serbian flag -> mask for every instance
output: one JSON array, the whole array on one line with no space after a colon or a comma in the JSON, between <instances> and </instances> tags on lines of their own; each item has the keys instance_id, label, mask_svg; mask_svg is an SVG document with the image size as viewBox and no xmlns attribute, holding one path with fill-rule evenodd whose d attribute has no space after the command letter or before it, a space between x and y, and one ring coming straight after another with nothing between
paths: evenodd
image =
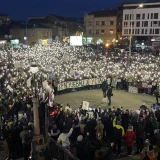
<instances>
[{"instance_id":1,"label":"serbian flag","mask_svg":"<svg viewBox=\"0 0 160 160\"><path fill-rule=\"evenodd\" d=\"M80 77L80 72L76 71L75 71L74 75L76 76L74 77Z\"/></svg>"}]
</instances>

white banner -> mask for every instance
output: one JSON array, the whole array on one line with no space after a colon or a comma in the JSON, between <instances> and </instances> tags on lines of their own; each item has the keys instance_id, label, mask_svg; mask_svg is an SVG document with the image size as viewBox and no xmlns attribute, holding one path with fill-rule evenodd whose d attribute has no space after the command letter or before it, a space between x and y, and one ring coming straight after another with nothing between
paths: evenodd
<instances>
[{"instance_id":1,"label":"white banner","mask_svg":"<svg viewBox=\"0 0 160 160\"><path fill-rule=\"evenodd\" d=\"M30 77L27 81L27 86L28 88L31 87L31 79Z\"/></svg>"},{"instance_id":2,"label":"white banner","mask_svg":"<svg viewBox=\"0 0 160 160\"><path fill-rule=\"evenodd\" d=\"M129 86L129 92L132 93L136 93L137 95L138 91L138 88L137 87Z\"/></svg>"},{"instance_id":3,"label":"white banner","mask_svg":"<svg viewBox=\"0 0 160 160\"><path fill-rule=\"evenodd\" d=\"M57 85L57 90L59 91L72 88L78 88L90 85L97 85L102 84L103 80L104 82L105 77L101 77L103 78L97 78L87 79L75 81L64 82Z\"/></svg>"},{"instance_id":4,"label":"white banner","mask_svg":"<svg viewBox=\"0 0 160 160\"><path fill-rule=\"evenodd\" d=\"M84 110L88 110L89 108L89 102L85 101L83 101L82 109Z\"/></svg>"}]
</instances>

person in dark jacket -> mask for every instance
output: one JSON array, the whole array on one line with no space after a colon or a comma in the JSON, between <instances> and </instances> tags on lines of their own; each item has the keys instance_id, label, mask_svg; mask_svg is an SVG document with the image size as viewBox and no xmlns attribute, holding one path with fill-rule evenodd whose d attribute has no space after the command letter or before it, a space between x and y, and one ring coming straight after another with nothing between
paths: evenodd
<instances>
[{"instance_id":1,"label":"person in dark jacket","mask_svg":"<svg viewBox=\"0 0 160 160\"><path fill-rule=\"evenodd\" d=\"M102 82L102 88L103 94L103 98L106 98L106 94L108 87L107 81L106 80Z\"/></svg>"},{"instance_id":2,"label":"person in dark jacket","mask_svg":"<svg viewBox=\"0 0 160 160\"><path fill-rule=\"evenodd\" d=\"M85 144L84 139L83 141L83 137L84 136L80 135L77 137L77 141L75 146L76 150L76 154L77 158L79 158L81 160L85 160L86 158Z\"/></svg>"},{"instance_id":3,"label":"person in dark jacket","mask_svg":"<svg viewBox=\"0 0 160 160\"><path fill-rule=\"evenodd\" d=\"M116 152L116 149L118 145L118 155L120 155L121 151L121 145L122 133L122 129L119 129L115 127L113 129L113 139L114 143L113 150L113 154L117 153Z\"/></svg>"},{"instance_id":4,"label":"person in dark jacket","mask_svg":"<svg viewBox=\"0 0 160 160\"><path fill-rule=\"evenodd\" d=\"M145 122L143 119L142 115L140 118L139 116L139 120L136 125L135 128L136 137L137 151L136 153L139 154L141 151L142 153L142 151L144 147L144 136Z\"/></svg>"},{"instance_id":5,"label":"person in dark jacket","mask_svg":"<svg viewBox=\"0 0 160 160\"><path fill-rule=\"evenodd\" d=\"M127 109L126 112L123 114L122 114L121 118L122 116L122 125L125 131L128 129L129 123L129 111Z\"/></svg>"},{"instance_id":6,"label":"person in dark jacket","mask_svg":"<svg viewBox=\"0 0 160 160\"><path fill-rule=\"evenodd\" d=\"M104 126L104 130L102 131L104 131L103 136L104 140L106 138L109 140L111 140L111 138L113 134L113 127L112 122L108 115L104 115L104 117L102 117L102 122Z\"/></svg>"},{"instance_id":7,"label":"person in dark jacket","mask_svg":"<svg viewBox=\"0 0 160 160\"><path fill-rule=\"evenodd\" d=\"M96 120L95 119L91 119L86 125L84 129L86 134L88 132L89 132L89 136L91 141L94 141L96 138L96 132L95 128L97 124Z\"/></svg>"},{"instance_id":8,"label":"person in dark jacket","mask_svg":"<svg viewBox=\"0 0 160 160\"><path fill-rule=\"evenodd\" d=\"M108 103L109 107L111 104L111 97L113 96L112 89L110 86L107 91Z\"/></svg>"}]
</instances>

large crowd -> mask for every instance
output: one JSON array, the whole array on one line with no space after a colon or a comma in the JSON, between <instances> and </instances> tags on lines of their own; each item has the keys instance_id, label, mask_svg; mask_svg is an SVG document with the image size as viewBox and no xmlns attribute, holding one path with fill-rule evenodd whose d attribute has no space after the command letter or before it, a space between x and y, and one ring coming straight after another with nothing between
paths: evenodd
<instances>
[{"instance_id":1,"label":"large crowd","mask_svg":"<svg viewBox=\"0 0 160 160\"><path fill-rule=\"evenodd\" d=\"M46 147L49 142L44 143L42 139L38 142L32 143L34 127L33 114L33 108L32 97L37 94L39 98L39 114L41 134L45 134L45 105L49 106L49 126L48 130L50 137L56 141L66 149L71 150L76 149L75 155L81 160L85 159L89 160L98 159L113 159L115 153L119 156L123 155L122 146L127 146L126 152L129 157L133 154L132 149L136 139L136 154L140 154L142 160L147 157L153 160L155 156L153 148L153 144L157 146L158 155L160 160L160 151L159 153L160 139L159 125L160 119L160 112L158 106L153 106L148 108L143 104L140 110L135 111L123 110L123 108L112 108L106 109L98 108L87 110L82 110L82 105L76 106L78 109L73 111L68 104L67 107L57 104L54 99L54 94L50 95L52 91L56 94L61 92L57 91L57 85L60 83L74 80L104 77L112 79L111 83L114 82L114 87L127 90L129 85L135 86L139 84L145 83L144 89L148 88L147 93L153 94L160 82L160 68L159 57L153 54L137 53L132 54L129 60L126 53L122 53L118 50L113 53L103 53L99 50L95 50L89 47L75 47L56 42L49 46L34 46L25 48L7 49L0 51L0 87L1 125L1 140L6 139L9 152L8 159L12 159L18 156L24 156L24 160L28 160L31 155L33 160L44 156L45 152L40 146ZM39 69L35 77L30 71L31 64L37 64ZM44 86L42 85L44 81L47 81L52 90L45 90ZM145 139L148 139L147 144L148 148L145 152L144 145ZM148 85L152 86L149 93ZM28 83L29 78L31 80L29 85ZM126 145L122 144L124 141ZM52 98L52 104L50 100Z\"/></svg>"}]
</instances>

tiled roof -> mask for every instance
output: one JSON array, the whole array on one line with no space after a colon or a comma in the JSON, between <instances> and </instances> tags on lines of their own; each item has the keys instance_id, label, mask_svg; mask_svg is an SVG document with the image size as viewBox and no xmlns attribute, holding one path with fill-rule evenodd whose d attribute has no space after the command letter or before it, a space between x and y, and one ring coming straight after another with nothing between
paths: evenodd
<instances>
[{"instance_id":1,"label":"tiled roof","mask_svg":"<svg viewBox=\"0 0 160 160\"><path fill-rule=\"evenodd\" d=\"M94 17L106 17L113 16L117 16L117 10L113 9L115 10L104 10L94 11L88 14L89 15L94 15Z\"/></svg>"}]
</instances>

